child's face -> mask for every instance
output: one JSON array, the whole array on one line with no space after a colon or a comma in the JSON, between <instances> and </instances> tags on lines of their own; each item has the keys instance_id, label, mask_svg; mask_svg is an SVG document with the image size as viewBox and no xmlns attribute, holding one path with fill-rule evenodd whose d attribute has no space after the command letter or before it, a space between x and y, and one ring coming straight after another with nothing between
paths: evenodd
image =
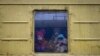
<instances>
[{"instance_id":1,"label":"child's face","mask_svg":"<svg viewBox=\"0 0 100 56\"><path fill-rule=\"evenodd\" d=\"M42 38L39 34L38 36L38 40L43 40L43 36Z\"/></svg>"}]
</instances>

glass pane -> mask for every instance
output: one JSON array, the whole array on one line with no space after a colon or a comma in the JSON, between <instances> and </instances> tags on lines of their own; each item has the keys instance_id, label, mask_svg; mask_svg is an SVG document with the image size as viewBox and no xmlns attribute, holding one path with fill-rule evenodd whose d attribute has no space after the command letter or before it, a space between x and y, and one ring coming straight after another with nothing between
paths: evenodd
<instances>
[{"instance_id":1,"label":"glass pane","mask_svg":"<svg viewBox=\"0 0 100 56\"><path fill-rule=\"evenodd\" d=\"M68 35L67 28L67 23L66 25L67 21L67 15L66 11L36 11L35 16L35 52L49 52L53 53L56 52L54 53L60 52L58 53L63 53L68 51L68 44L67 39L68 41L67 33Z\"/></svg>"},{"instance_id":2,"label":"glass pane","mask_svg":"<svg viewBox=\"0 0 100 56\"><path fill-rule=\"evenodd\" d=\"M65 12L61 12L51 11L53 12L47 11L42 11L44 12L40 11L42 12L36 12L35 19L38 20L62 20L66 19L66 13Z\"/></svg>"}]
</instances>

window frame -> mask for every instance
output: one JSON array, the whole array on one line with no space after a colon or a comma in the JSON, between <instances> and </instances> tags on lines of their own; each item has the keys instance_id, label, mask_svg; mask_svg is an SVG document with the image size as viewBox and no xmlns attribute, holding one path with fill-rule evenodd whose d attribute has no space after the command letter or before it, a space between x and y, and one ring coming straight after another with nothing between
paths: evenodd
<instances>
[{"instance_id":1,"label":"window frame","mask_svg":"<svg viewBox=\"0 0 100 56\"><path fill-rule=\"evenodd\" d=\"M33 10L33 14L32 14L33 18L32 18L32 26L35 26L35 19L34 16L35 16L36 11L46 11L47 10L47 11L65 11L68 15L67 17L68 19L67 19L67 27L69 28L67 30L68 30L68 51L67 54L70 54L70 51L71 49L70 49L70 21L69 18L70 18L69 10L65 8L65 9L35 9ZM37 52L35 52L35 47L34 46L35 45L35 42L34 42L35 40L34 40L34 36L36 35L34 33L36 32L34 31L35 29L34 27L32 27L32 29L33 31L32 32L31 36L32 36L32 45L33 47L32 47L32 50L34 53L37 53ZM39 52L39 53L43 53L43 52ZM33 30L34 29L34 30ZM46 52L45 53L46 53ZM52 53L53 53L53 52Z\"/></svg>"}]
</instances>

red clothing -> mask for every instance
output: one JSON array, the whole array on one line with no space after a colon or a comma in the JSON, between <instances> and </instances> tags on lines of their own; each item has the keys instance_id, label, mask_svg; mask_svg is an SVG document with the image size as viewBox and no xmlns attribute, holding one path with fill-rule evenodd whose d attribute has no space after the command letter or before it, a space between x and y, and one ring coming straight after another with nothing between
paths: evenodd
<instances>
[{"instance_id":1,"label":"red clothing","mask_svg":"<svg viewBox=\"0 0 100 56\"><path fill-rule=\"evenodd\" d=\"M41 37L44 38L45 30L43 29L41 30L36 32L36 35Z\"/></svg>"},{"instance_id":2,"label":"red clothing","mask_svg":"<svg viewBox=\"0 0 100 56\"><path fill-rule=\"evenodd\" d=\"M38 31L37 33L37 37L38 36L44 37L44 33L40 31Z\"/></svg>"}]
</instances>

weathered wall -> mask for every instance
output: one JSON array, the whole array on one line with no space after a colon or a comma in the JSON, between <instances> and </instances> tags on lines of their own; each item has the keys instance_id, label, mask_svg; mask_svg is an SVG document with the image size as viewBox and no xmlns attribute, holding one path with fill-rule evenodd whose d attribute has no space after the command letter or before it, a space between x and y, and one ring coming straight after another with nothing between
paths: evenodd
<instances>
[{"instance_id":1,"label":"weathered wall","mask_svg":"<svg viewBox=\"0 0 100 56\"><path fill-rule=\"evenodd\" d=\"M44 6L38 5L0 5L0 44L1 42L0 46L1 44L0 49L0 54L5 55L32 55L33 52L34 54L34 48L33 50L34 42L34 38L33 40L34 34L34 29L33 31L34 25L34 20L33 22L34 18L34 10L37 9L55 9L64 10L66 7L67 6L59 5L60 6L56 5L51 6L53 5L42 5Z\"/></svg>"},{"instance_id":2,"label":"weathered wall","mask_svg":"<svg viewBox=\"0 0 100 56\"><path fill-rule=\"evenodd\" d=\"M100 0L0 0L0 4L100 4Z\"/></svg>"},{"instance_id":3,"label":"weathered wall","mask_svg":"<svg viewBox=\"0 0 100 56\"><path fill-rule=\"evenodd\" d=\"M32 43L31 39L32 41L31 33L31 29L32 25L30 24L32 20L32 9L31 11L30 7L26 6L16 6L10 5L12 6L6 5L0 5L0 22L1 26L0 31L1 29L0 34L1 34L0 36L0 40L2 45L0 45L0 54L30 54L32 53L31 49L32 51Z\"/></svg>"},{"instance_id":4,"label":"weathered wall","mask_svg":"<svg viewBox=\"0 0 100 56\"><path fill-rule=\"evenodd\" d=\"M2 0L0 0L0 4L3 4L1 5L0 6L0 56L6 55L5 56L9 55L9 56L27 55L32 55L33 52L34 54L34 49L32 52L32 49L34 45L33 37L31 36L34 36L34 30L32 30L34 27L34 10L37 9L43 10L44 9L51 10L55 9L60 10L68 10L69 14L69 53L64 54L60 54L59 56L64 56L72 54L78 55L81 54L87 54L100 55L100 23L100 9L99 0L91 0L91 3L90 0L87 0L87 2L78 0L76 1L72 0L72 2L68 0L61 1L61 0L56 2L56 0L50 0L43 2L39 2L39 0L30 1L26 0L25 1L21 0L16 0L16 2L13 0L6 1ZM43 56L47 56L49 54L42 54ZM58 55L56 53L55 52L54 56ZM78 4L76 5L70 5L72 4ZM96 4L94 5L89 5L90 4ZM83 5L78 5L80 4L85 4ZM38 56L42 56L40 55L38 54ZM56 4L60 4L58 5L56 5ZM86 5L87 3L88 5ZM8 4L10 5L7 5ZM19 4L21 5L18 5ZM42 5L39 5L40 4Z\"/></svg>"},{"instance_id":5,"label":"weathered wall","mask_svg":"<svg viewBox=\"0 0 100 56\"><path fill-rule=\"evenodd\" d=\"M75 53L80 54L100 54L100 43L99 45L100 41L100 18L99 20L100 16L99 17L100 13L100 5L73 5L72 7L71 5L69 11L70 15L70 19L69 17L70 21L70 31L71 29L70 33L71 43L70 42L71 46L71 52L75 54Z\"/></svg>"}]
</instances>

